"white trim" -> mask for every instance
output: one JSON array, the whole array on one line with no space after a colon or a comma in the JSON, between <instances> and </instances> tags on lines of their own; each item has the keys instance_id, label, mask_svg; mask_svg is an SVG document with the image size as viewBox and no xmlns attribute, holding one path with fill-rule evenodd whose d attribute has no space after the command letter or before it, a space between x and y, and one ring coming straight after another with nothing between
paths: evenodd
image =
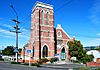
<instances>
[{"instance_id":1,"label":"white trim","mask_svg":"<svg viewBox=\"0 0 100 70\"><path fill-rule=\"evenodd\" d=\"M48 48L48 52L49 50L49 48L47 44L46 43L42 45L41 51L42 51L44 46L46 45Z\"/></svg>"},{"instance_id":2,"label":"white trim","mask_svg":"<svg viewBox=\"0 0 100 70\"><path fill-rule=\"evenodd\" d=\"M48 32L48 31L43 29L43 31L41 28L41 32ZM51 31L52 30L49 31L50 33L55 32L53 30Z\"/></svg>"},{"instance_id":3,"label":"white trim","mask_svg":"<svg viewBox=\"0 0 100 70\"><path fill-rule=\"evenodd\" d=\"M65 53L66 51L66 44L63 43L59 46L61 46L61 51L64 46L65 49Z\"/></svg>"},{"instance_id":4,"label":"white trim","mask_svg":"<svg viewBox=\"0 0 100 70\"><path fill-rule=\"evenodd\" d=\"M37 1L35 4L35 6L33 6L32 13L36 7L41 7L51 9L53 9L53 6L52 5L40 2Z\"/></svg>"},{"instance_id":5,"label":"white trim","mask_svg":"<svg viewBox=\"0 0 100 70\"><path fill-rule=\"evenodd\" d=\"M51 15L49 10L47 10L46 13L47 15L47 11L49 15Z\"/></svg>"},{"instance_id":6,"label":"white trim","mask_svg":"<svg viewBox=\"0 0 100 70\"><path fill-rule=\"evenodd\" d=\"M51 27L55 27L53 25L49 26L51 25L45 25L41 24L41 26Z\"/></svg>"},{"instance_id":7,"label":"white trim","mask_svg":"<svg viewBox=\"0 0 100 70\"><path fill-rule=\"evenodd\" d=\"M42 10L45 15L45 13L44 9L43 9L40 11L42 14Z\"/></svg>"},{"instance_id":8,"label":"white trim","mask_svg":"<svg viewBox=\"0 0 100 70\"><path fill-rule=\"evenodd\" d=\"M63 29L59 23L56 29L60 29L70 38L71 38Z\"/></svg>"},{"instance_id":9,"label":"white trim","mask_svg":"<svg viewBox=\"0 0 100 70\"><path fill-rule=\"evenodd\" d=\"M51 40L47 41L49 40L43 40L40 42L54 42L54 40L50 41ZM37 42L40 40L35 40Z\"/></svg>"},{"instance_id":10,"label":"white trim","mask_svg":"<svg viewBox=\"0 0 100 70\"><path fill-rule=\"evenodd\" d=\"M41 36L41 38L55 38L53 37L49 37L51 36L45 37L47 36ZM34 36L35 38L39 38L39 36Z\"/></svg>"}]
</instances>

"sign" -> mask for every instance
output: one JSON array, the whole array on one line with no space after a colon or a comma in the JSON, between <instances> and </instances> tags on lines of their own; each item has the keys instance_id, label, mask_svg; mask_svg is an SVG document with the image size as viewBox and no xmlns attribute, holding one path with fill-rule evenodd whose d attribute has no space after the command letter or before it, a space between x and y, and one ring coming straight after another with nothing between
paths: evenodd
<instances>
[{"instance_id":1,"label":"sign","mask_svg":"<svg viewBox=\"0 0 100 70\"><path fill-rule=\"evenodd\" d=\"M16 49L13 51L16 53L18 53L18 50Z\"/></svg>"},{"instance_id":2,"label":"sign","mask_svg":"<svg viewBox=\"0 0 100 70\"><path fill-rule=\"evenodd\" d=\"M59 54L55 54L55 57L60 57L60 55Z\"/></svg>"},{"instance_id":3,"label":"sign","mask_svg":"<svg viewBox=\"0 0 100 70\"><path fill-rule=\"evenodd\" d=\"M27 50L27 53L31 53L31 50Z\"/></svg>"}]
</instances>

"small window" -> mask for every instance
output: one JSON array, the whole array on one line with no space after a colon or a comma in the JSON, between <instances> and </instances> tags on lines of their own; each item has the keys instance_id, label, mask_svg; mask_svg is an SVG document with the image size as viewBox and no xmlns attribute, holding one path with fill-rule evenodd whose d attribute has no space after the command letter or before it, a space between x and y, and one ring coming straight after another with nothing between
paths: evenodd
<instances>
[{"instance_id":1,"label":"small window","mask_svg":"<svg viewBox=\"0 0 100 70\"><path fill-rule=\"evenodd\" d=\"M50 36L50 31L48 31L48 36Z\"/></svg>"},{"instance_id":2,"label":"small window","mask_svg":"<svg viewBox=\"0 0 100 70\"><path fill-rule=\"evenodd\" d=\"M62 37L62 36L61 32L58 32L58 37Z\"/></svg>"},{"instance_id":3,"label":"small window","mask_svg":"<svg viewBox=\"0 0 100 70\"><path fill-rule=\"evenodd\" d=\"M49 12L47 12L46 17L46 23L48 26L49 22Z\"/></svg>"},{"instance_id":4,"label":"small window","mask_svg":"<svg viewBox=\"0 0 100 70\"><path fill-rule=\"evenodd\" d=\"M44 13L42 9L42 24L44 24Z\"/></svg>"}]
</instances>

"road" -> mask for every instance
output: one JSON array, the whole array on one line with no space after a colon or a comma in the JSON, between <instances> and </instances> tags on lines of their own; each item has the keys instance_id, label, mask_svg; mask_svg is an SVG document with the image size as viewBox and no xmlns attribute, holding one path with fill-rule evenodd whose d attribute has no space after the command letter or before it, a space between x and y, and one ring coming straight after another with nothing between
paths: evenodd
<instances>
[{"instance_id":1,"label":"road","mask_svg":"<svg viewBox=\"0 0 100 70\"><path fill-rule=\"evenodd\" d=\"M71 69L66 69L54 68L41 67L40 68L32 67L20 65L15 64L17 65L8 63L0 62L0 70L69 70Z\"/></svg>"}]
</instances>

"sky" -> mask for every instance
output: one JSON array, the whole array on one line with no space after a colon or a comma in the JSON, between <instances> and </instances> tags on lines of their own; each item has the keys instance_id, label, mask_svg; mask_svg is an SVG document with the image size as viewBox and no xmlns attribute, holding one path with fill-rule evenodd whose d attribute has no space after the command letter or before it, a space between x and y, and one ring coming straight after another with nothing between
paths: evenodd
<instances>
[{"instance_id":1,"label":"sky","mask_svg":"<svg viewBox=\"0 0 100 70\"><path fill-rule=\"evenodd\" d=\"M11 20L14 19L16 19L16 15L12 8L9 6L13 5L17 13L18 17L18 20L21 22L19 23L20 31L23 32L19 34L19 46L20 48L24 46L25 44L29 42L30 34L31 16L32 9L36 1L38 1L53 5L54 9L54 27L57 27L57 24L61 24L62 27L70 37L74 37L77 39L75 40L80 40L84 47L89 46L96 46L100 45L100 13L100 0L4 0L0 0L0 49L4 49L7 46L11 46L11 45L15 46L16 44L16 38L15 33L10 32L10 30L14 30L15 23Z\"/></svg>"}]
</instances>

